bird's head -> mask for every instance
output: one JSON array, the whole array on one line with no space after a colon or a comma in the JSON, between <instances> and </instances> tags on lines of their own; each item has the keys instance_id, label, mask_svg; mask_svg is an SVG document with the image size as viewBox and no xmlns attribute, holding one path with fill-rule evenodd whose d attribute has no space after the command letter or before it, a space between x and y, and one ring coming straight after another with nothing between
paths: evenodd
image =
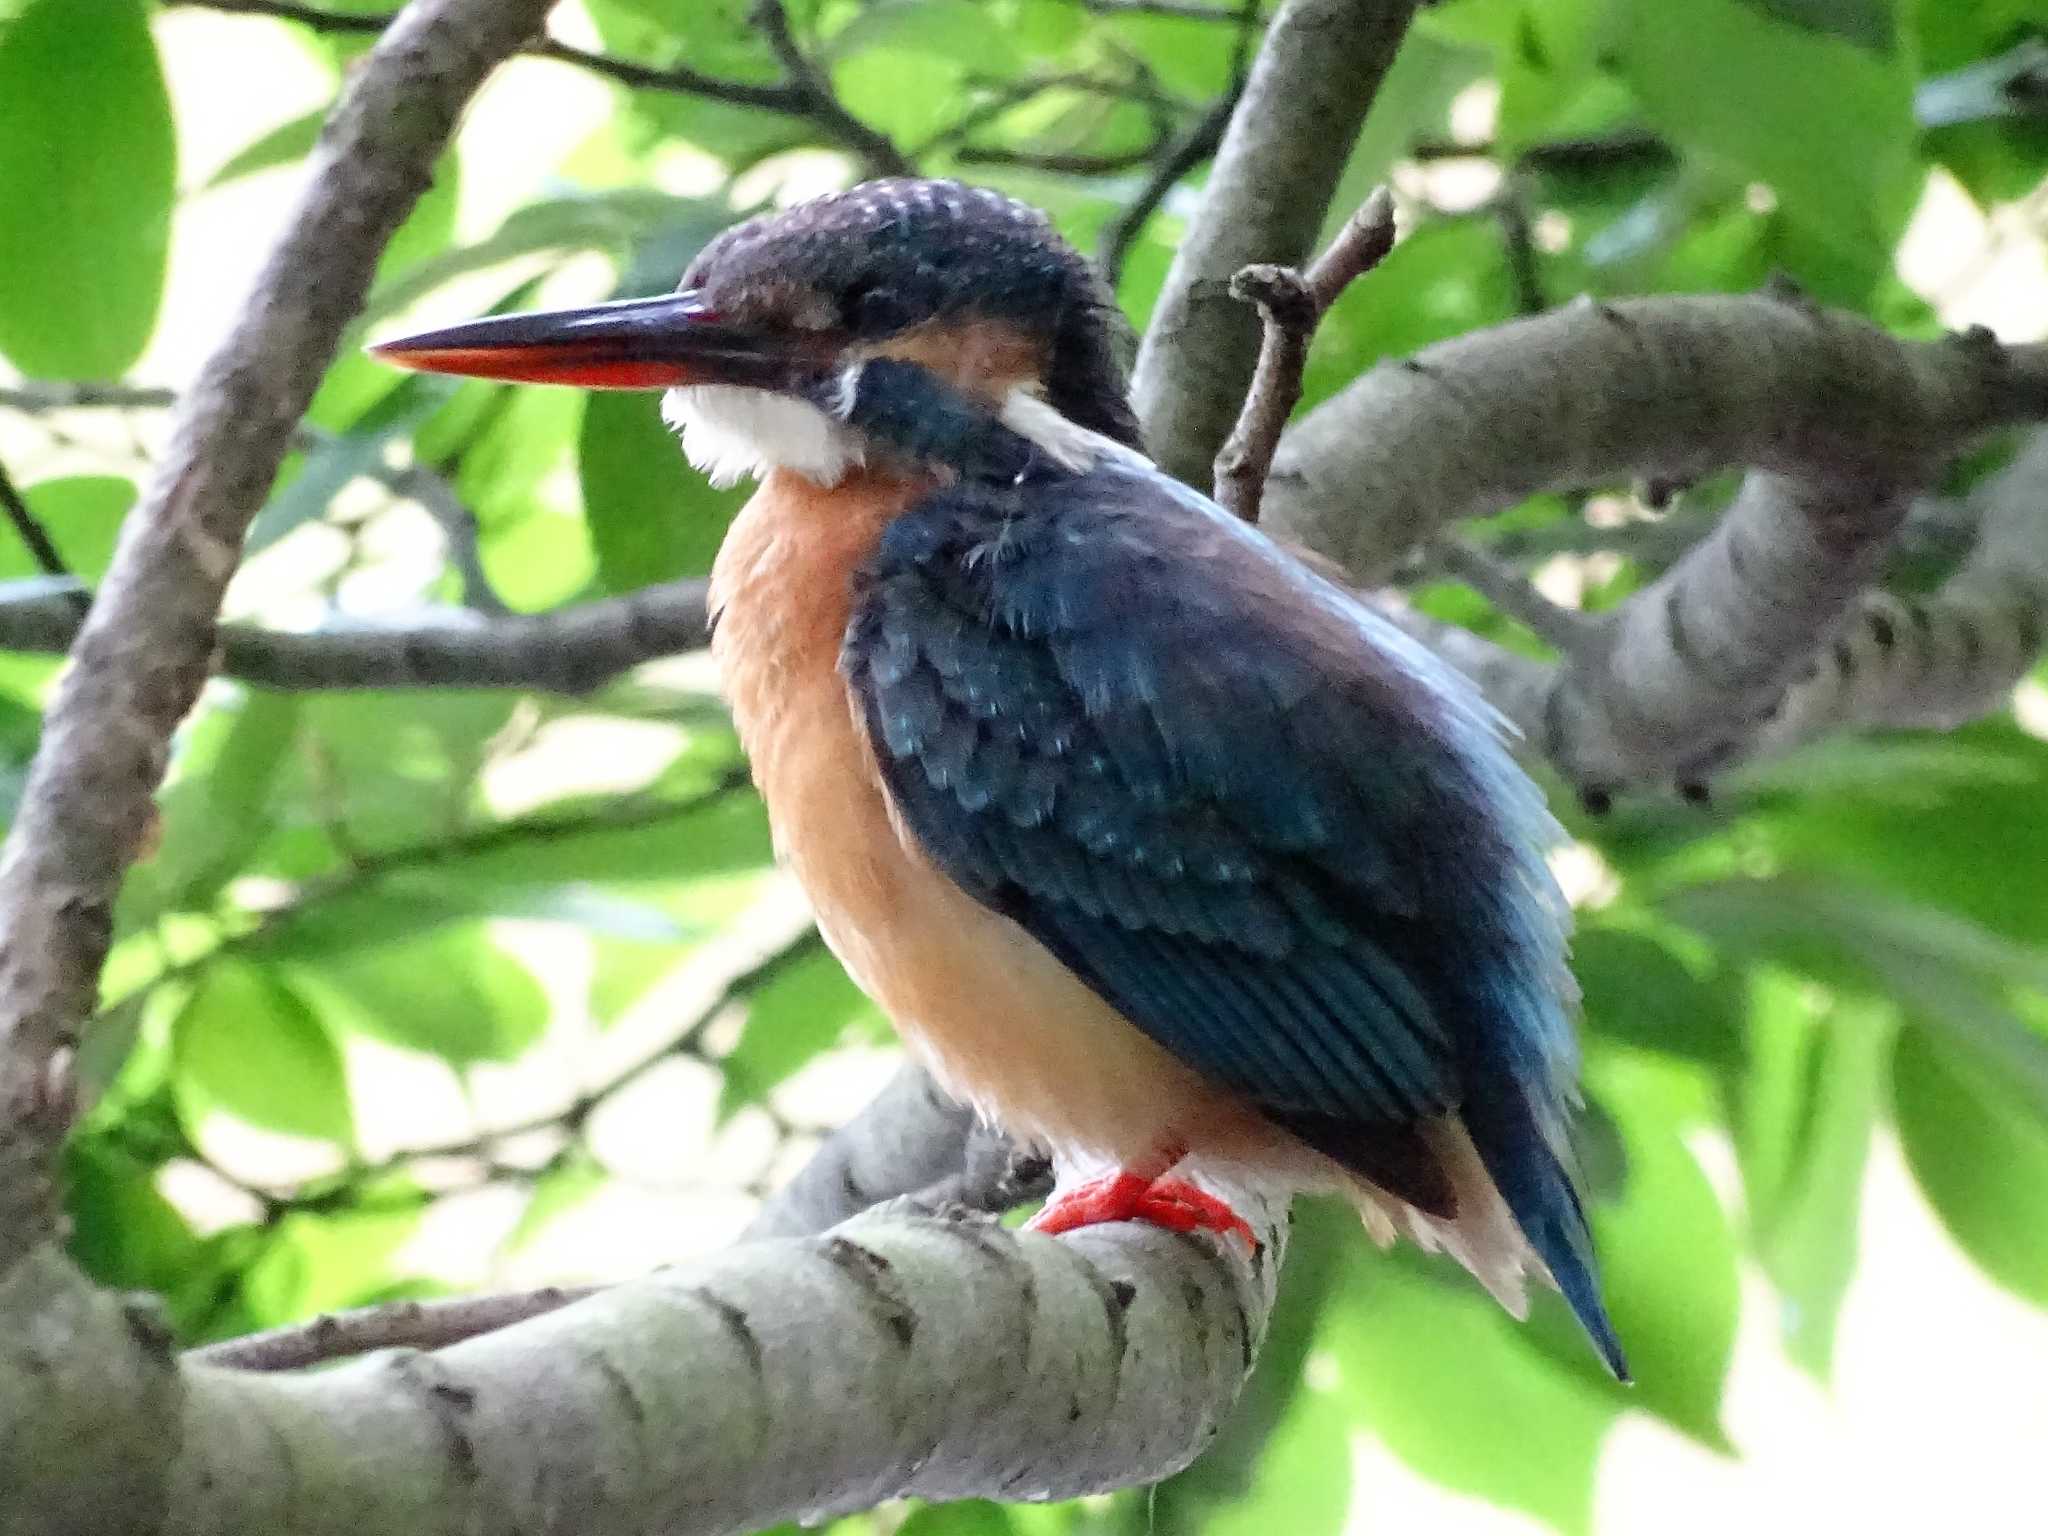
<instances>
[{"instance_id":1,"label":"bird's head","mask_svg":"<svg viewBox=\"0 0 2048 1536\"><path fill-rule=\"evenodd\" d=\"M1106 286L1041 212L998 193L942 180L887 179L868 183L740 224L706 245L672 294L574 309L493 317L383 343L371 350L400 366L465 376L605 388L660 389L691 461L721 484L781 467L831 485L857 464L919 462L964 473L1000 470L1020 439L1063 459L1085 454L1088 442L1136 446L1138 430L1126 399L1122 357L1128 332Z\"/></svg>"}]
</instances>

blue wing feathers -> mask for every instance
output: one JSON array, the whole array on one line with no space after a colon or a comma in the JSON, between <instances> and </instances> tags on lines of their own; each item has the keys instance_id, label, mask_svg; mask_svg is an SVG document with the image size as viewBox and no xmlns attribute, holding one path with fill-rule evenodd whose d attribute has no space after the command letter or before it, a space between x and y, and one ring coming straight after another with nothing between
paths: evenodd
<instances>
[{"instance_id":1,"label":"blue wing feathers","mask_svg":"<svg viewBox=\"0 0 2048 1536\"><path fill-rule=\"evenodd\" d=\"M843 664L899 812L936 863L973 896L1020 923L1141 1029L1195 1070L1241 1093L1316 1146L1428 1209L1443 1211L1450 1186L1415 1127L1455 1107L1509 1207L1603 1351L1618 1361L1593 1278L1587 1229L1562 1158L1566 1098L1575 1075L1563 906L1541 858L1556 826L1501 742L1502 726L1460 677L1389 624L1194 493L1146 470L1107 464L1085 474L943 489L895 520L857 581Z\"/></svg>"}]
</instances>

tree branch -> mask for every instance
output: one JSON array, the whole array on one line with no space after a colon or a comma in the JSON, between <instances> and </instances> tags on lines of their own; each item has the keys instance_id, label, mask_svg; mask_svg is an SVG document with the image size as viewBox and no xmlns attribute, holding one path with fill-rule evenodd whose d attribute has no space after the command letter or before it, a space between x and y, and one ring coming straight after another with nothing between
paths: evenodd
<instances>
[{"instance_id":1,"label":"tree branch","mask_svg":"<svg viewBox=\"0 0 2048 1536\"><path fill-rule=\"evenodd\" d=\"M1659 778L1697 784L1745 752L1760 721L1872 582L1892 535L1902 522L1912 486L1805 480L1764 472L1752 474L1717 528L1657 581L1627 600L1566 655L1545 707L1542 747L1584 797L1598 799L1630 783Z\"/></svg>"},{"instance_id":2,"label":"tree branch","mask_svg":"<svg viewBox=\"0 0 2048 1536\"><path fill-rule=\"evenodd\" d=\"M888 137L854 117L836 97L828 77L795 41L784 0L757 0L748 19L762 32L784 71L787 87L803 101L805 113L832 138L853 152L861 161L867 176L911 176L917 170Z\"/></svg>"},{"instance_id":3,"label":"tree branch","mask_svg":"<svg viewBox=\"0 0 2048 1536\"><path fill-rule=\"evenodd\" d=\"M186 1351L187 1362L225 1369L253 1371L287 1371L383 1349L438 1349L537 1317L595 1294L601 1287L546 1287L528 1291L421 1301L401 1301L320 1316L306 1323L290 1325Z\"/></svg>"},{"instance_id":4,"label":"tree branch","mask_svg":"<svg viewBox=\"0 0 2048 1536\"><path fill-rule=\"evenodd\" d=\"M891 141L847 112L823 75L793 42L782 5L769 0L751 18L771 41L787 77L776 83L741 82L707 74L681 64L654 66L588 50L545 36L534 38L521 52L570 64L630 87L683 94L810 119L826 137L855 153L871 175L911 174L910 164ZM389 15L336 11L292 0L165 0L165 4L290 20L325 33L360 34L381 31L391 19Z\"/></svg>"},{"instance_id":5,"label":"tree branch","mask_svg":"<svg viewBox=\"0 0 2048 1536\"><path fill-rule=\"evenodd\" d=\"M1213 461L1242 406L1260 343L1257 318L1229 296L1228 282L1241 268L1258 263L1299 264L1309 252L1366 113L1416 10L1416 0L1286 0L1270 26L1223 139L1200 206L1178 250L1136 363L1132 394L1152 455L1168 473L1206 490Z\"/></svg>"},{"instance_id":6,"label":"tree branch","mask_svg":"<svg viewBox=\"0 0 2048 1536\"><path fill-rule=\"evenodd\" d=\"M700 647L709 639L705 583L690 579L545 614L488 616L466 609L434 609L404 622L339 624L300 634L240 624L219 625L218 670L251 684L287 691L497 686L584 695L643 662ZM80 628L74 588L35 582L0 584L0 649L62 653Z\"/></svg>"},{"instance_id":7,"label":"tree branch","mask_svg":"<svg viewBox=\"0 0 2048 1536\"><path fill-rule=\"evenodd\" d=\"M0 464L0 508L43 575L57 582L70 582L74 579L49 534L28 505L4 467ZM80 617L88 605L82 589L67 598Z\"/></svg>"},{"instance_id":8,"label":"tree branch","mask_svg":"<svg viewBox=\"0 0 2048 1536\"><path fill-rule=\"evenodd\" d=\"M1215 1432L1253 1360L1270 1308L1285 1235L1283 1213L1249 1189L1226 1192L1263 1238L1262 1249L1121 1223L1048 1240L988 1223L875 1213L822 1238L752 1243L436 1352L390 1351L305 1377L177 1366L160 1334L139 1328L47 1250L0 1285L0 1306L31 1302L63 1329L63 1373L0 1347L0 1394L26 1432L0 1439L0 1527L19 1536L289 1530L296 1536L542 1529L569 1536L634 1529L707 1536L864 1508L891 1496L1065 1498L1157 1479L1185 1466ZM107 1383L88 1397L73 1377Z\"/></svg>"},{"instance_id":9,"label":"tree branch","mask_svg":"<svg viewBox=\"0 0 2048 1536\"><path fill-rule=\"evenodd\" d=\"M1580 304L1443 342L1411 358L1383 363L1302 418L1283 438L1266 490L1265 527L1338 562L1367 585L1384 581L1411 552L1446 524L1502 510L1532 494L1655 476L1686 480L1737 463L1796 476L1915 486L1938 462L1989 429L2048 416L2048 345L2002 347L1983 332L1926 343L1902 341L1855 317L1787 298L1711 296Z\"/></svg>"},{"instance_id":10,"label":"tree branch","mask_svg":"<svg viewBox=\"0 0 2048 1536\"><path fill-rule=\"evenodd\" d=\"M0 1224L16 1256L53 1229L55 1148L71 1115L70 1056L80 1023L91 1011L109 938L114 893L147 832L172 733L209 675L218 607L248 525L261 505L322 370L367 291L378 252L425 188L463 106L491 68L525 42L545 17L546 0L420 0L401 13L354 75L313 155L311 181L233 329L188 392L167 458L125 525L116 556L55 695L0 869Z\"/></svg>"},{"instance_id":11,"label":"tree branch","mask_svg":"<svg viewBox=\"0 0 2048 1536\"><path fill-rule=\"evenodd\" d=\"M1535 661L1384 598L1395 620L1458 666L1598 810L1623 786L1658 780L1692 786L1740 761L1782 752L1838 729L1911 727L1949 729L2001 707L2048 641L2048 435L2037 431L2011 465L1974 490L1962 515L1979 526L1978 541L1965 563L1931 596L1907 600L1867 586L1900 515L1898 493L1813 485L1755 474L1716 529L1658 580L1591 627L1561 663Z\"/></svg>"},{"instance_id":12,"label":"tree branch","mask_svg":"<svg viewBox=\"0 0 2048 1536\"><path fill-rule=\"evenodd\" d=\"M1282 432L1300 396L1310 343L1324 315L1350 283L1375 267L1392 250L1396 232L1393 202L1385 187L1376 188L1307 272L1271 265L1248 266L1231 278L1230 293L1238 301L1257 305L1264 330L1256 368L1237 423L1214 463L1217 502L1248 522L1257 523L1263 490Z\"/></svg>"}]
</instances>

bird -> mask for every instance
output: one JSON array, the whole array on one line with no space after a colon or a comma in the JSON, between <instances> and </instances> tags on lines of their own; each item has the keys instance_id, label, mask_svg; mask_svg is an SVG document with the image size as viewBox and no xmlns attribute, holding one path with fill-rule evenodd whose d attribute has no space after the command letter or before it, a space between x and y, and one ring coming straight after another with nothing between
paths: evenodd
<instances>
[{"instance_id":1,"label":"bird","mask_svg":"<svg viewBox=\"0 0 2048 1536\"><path fill-rule=\"evenodd\" d=\"M1044 1233L1127 1219L1252 1242L1243 1216L1192 1181L1195 1169L1232 1169L1280 1188L1347 1195L1376 1239L1448 1250L1518 1316L1530 1274L1555 1285L1616 1377L1628 1370L1603 1298L1568 1139L1578 1074L1567 910L1544 856L1561 833L1476 689L1365 601L1148 459L1125 383L1130 331L1107 284L1040 210L997 191L934 178L871 180L735 224L703 247L672 294L486 317L381 343L370 350L403 368L521 382L659 391L688 460L716 483L760 482L726 533L711 573L712 648L778 851L809 897L823 938L940 1084L1006 1132L1101 1175L1060 1185L1031 1224Z\"/></svg>"}]
</instances>

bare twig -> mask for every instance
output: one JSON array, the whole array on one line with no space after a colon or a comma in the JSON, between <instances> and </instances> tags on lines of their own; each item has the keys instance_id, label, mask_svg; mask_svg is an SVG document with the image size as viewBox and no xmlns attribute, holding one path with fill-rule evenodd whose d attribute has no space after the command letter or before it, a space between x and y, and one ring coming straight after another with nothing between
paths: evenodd
<instances>
[{"instance_id":1,"label":"bare twig","mask_svg":"<svg viewBox=\"0 0 2048 1536\"><path fill-rule=\"evenodd\" d=\"M90 1013L110 936L113 895L148 831L171 737L210 673L218 608L243 540L343 329L362 304L382 246L425 189L463 106L495 64L518 49L542 23L546 0L418 0L397 17L353 76L324 133L299 205L229 334L185 397L168 457L127 522L113 563L50 706L40 746L0 866L0 1228L11 1236L0 1272L54 1229L54 1153L72 1114L70 1056L80 1023Z\"/></svg>"},{"instance_id":2,"label":"bare twig","mask_svg":"<svg viewBox=\"0 0 2048 1536\"><path fill-rule=\"evenodd\" d=\"M701 647L708 638L705 582L686 580L549 613L490 617L465 609L430 609L409 620L334 626L302 633L268 630L245 624L218 625L218 669L226 675L281 691L481 687L510 687L581 696L638 664ZM0 650L62 653L80 630L77 591L41 581L0 585Z\"/></svg>"},{"instance_id":3,"label":"bare twig","mask_svg":"<svg viewBox=\"0 0 2048 1536\"><path fill-rule=\"evenodd\" d=\"M1505 615L1516 620L1565 655L1575 654L1592 643L1602 624L1595 617L1550 601L1517 571L1477 547L1448 537L1434 540L1430 550L1444 571L1477 591Z\"/></svg>"},{"instance_id":4,"label":"bare twig","mask_svg":"<svg viewBox=\"0 0 2048 1536\"><path fill-rule=\"evenodd\" d=\"M1099 15L1149 15L1218 22L1233 22L1239 20L1240 6L1207 3L1203 0L1076 0L1082 9Z\"/></svg>"},{"instance_id":5,"label":"bare twig","mask_svg":"<svg viewBox=\"0 0 2048 1536\"><path fill-rule=\"evenodd\" d=\"M1206 490L1215 459L1243 404L1261 343L1257 318L1228 295L1229 280L1252 263L1300 263L1311 249L1364 118L1414 14L1417 0L1286 0L1268 27L1239 104L1224 134L1201 204L1177 252L1136 363L1132 393L1150 452L1166 472Z\"/></svg>"},{"instance_id":6,"label":"bare twig","mask_svg":"<svg viewBox=\"0 0 2048 1536\"><path fill-rule=\"evenodd\" d=\"M807 115L836 140L854 152L861 160L869 176L902 176L915 174L915 168L891 139L853 116L835 94L826 75L796 42L783 0L759 0L750 13L750 22L760 30L783 68L788 87L802 97Z\"/></svg>"},{"instance_id":7,"label":"bare twig","mask_svg":"<svg viewBox=\"0 0 2048 1536\"><path fill-rule=\"evenodd\" d=\"M521 51L576 66L630 87L683 94L810 119L827 137L854 152L872 174L908 174L909 163L888 138L854 118L837 99L824 76L793 42L781 4L771 0L754 15L787 71L785 81L768 83L729 80L678 64L655 66L592 51L547 36L535 37ZM165 0L168 4L290 20L327 33L358 34L382 31L391 18L387 15L336 11L292 0Z\"/></svg>"},{"instance_id":8,"label":"bare twig","mask_svg":"<svg viewBox=\"0 0 2048 1536\"><path fill-rule=\"evenodd\" d=\"M4 466L0 464L0 507L36 564L46 577L68 582L74 579L52 539L18 490ZM80 589L63 593L64 597L82 617L90 601L86 593Z\"/></svg>"},{"instance_id":9,"label":"bare twig","mask_svg":"<svg viewBox=\"0 0 2048 1536\"><path fill-rule=\"evenodd\" d=\"M477 517L444 475L424 463L393 464L379 457L363 468L363 475L424 510L441 529L449 563L460 581L465 605L487 615L504 615L508 610L493 588L480 558ZM117 383L46 383L27 381L17 385L0 385L0 407L33 416L74 409L164 410L175 403L175 392L167 388ZM293 448L304 453L330 447L342 441L339 435L302 421L293 431Z\"/></svg>"},{"instance_id":10,"label":"bare twig","mask_svg":"<svg viewBox=\"0 0 2048 1536\"><path fill-rule=\"evenodd\" d=\"M1132 242L1177 183L1215 153L1239 100L1239 90L1234 89L1210 105L1199 118L1168 142L1143 186L1102 231L1098 247L1098 264L1113 285L1119 279Z\"/></svg>"},{"instance_id":11,"label":"bare twig","mask_svg":"<svg viewBox=\"0 0 2048 1536\"><path fill-rule=\"evenodd\" d=\"M286 1371L388 1348L440 1349L551 1312L597 1293L602 1286L547 1287L528 1291L421 1301L402 1301L323 1315L315 1319L187 1350L187 1361L219 1368L261 1372Z\"/></svg>"},{"instance_id":12,"label":"bare twig","mask_svg":"<svg viewBox=\"0 0 2048 1536\"><path fill-rule=\"evenodd\" d=\"M1377 265L1393 248L1396 231L1393 203L1386 187L1376 188L1306 273L1275 265L1250 265L1231 278L1231 297L1258 306L1264 329L1258 362L1237 424L1217 457L1214 469L1216 499L1246 522L1257 523L1264 484L1286 423L1300 397L1310 342L1324 315L1349 284Z\"/></svg>"}]
</instances>

